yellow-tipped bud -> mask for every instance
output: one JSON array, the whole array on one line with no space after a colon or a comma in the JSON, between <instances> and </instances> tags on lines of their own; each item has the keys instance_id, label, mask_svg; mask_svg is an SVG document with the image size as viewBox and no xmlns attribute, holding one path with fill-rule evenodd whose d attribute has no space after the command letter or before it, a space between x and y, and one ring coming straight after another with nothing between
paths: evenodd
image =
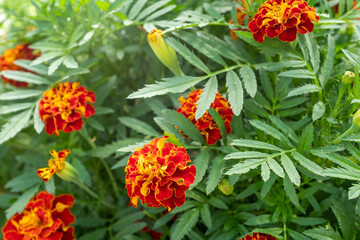
<instances>
[{"instance_id":1,"label":"yellow-tipped bud","mask_svg":"<svg viewBox=\"0 0 360 240\"><path fill-rule=\"evenodd\" d=\"M355 75L354 73L350 71L346 71L343 76L342 78L342 82L345 84L352 84L355 79Z\"/></svg>"},{"instance_id":2,"label":"yellow-tipped bud","mask_svg":"<svg viewBox=\"0 0 360 240\"><path fill-rule=\"evenodd\" d=\"M79 177L79 173L78 172L69 162L65 162L65 164L64 168L60 171L56 172L56 175L63 179L63 180L78 183L81 181Z\"/></svg>"},{"instance_id":3,"label":"yellow-tipped bud","mask_svg":"<svg viewBox=\"0 0 360 240\"><path fill-rule=\"evenodd\" d=\"M183 75L178 62L177 57L175 50L166 43L163 37L162 31L158 29L154 29L148 34L147 39L149 44L155 54L160 61L167 67L177 76Z\"/></svg>"},{"instance_id":4,"label":"yellow-tipped bud","mask_svg":"<svg viewBox=\"0 0 360 240\"><path fill-rule=\"evenodd\" d=\"M234 187L232 186L230 186L228 179L222 179L220 183L218 185L219 190L225 195L229 195L233 193Z\"/></svg>"},{"instance_id":5,"label":"yellow-tipped bud","mask_svg":"<svg viewBox=\"0 0 360 240\"><path fill-rule=\"evenodd\" d=\"M353 116L353 125L359 128L360 128L360 108Z\"/></svg>"}]
</instances>

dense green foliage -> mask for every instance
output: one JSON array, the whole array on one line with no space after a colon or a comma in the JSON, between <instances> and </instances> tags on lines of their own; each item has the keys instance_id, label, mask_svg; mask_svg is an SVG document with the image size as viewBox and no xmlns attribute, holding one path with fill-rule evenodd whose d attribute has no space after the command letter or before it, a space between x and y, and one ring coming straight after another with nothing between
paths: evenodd
<instances>
[{"instance_id":1,"label":"dense green foliage","mask_svg":"<svg viewBox=\"0 0 360 240\"><path fill-rule=\"evenodd\" d=\"M0 84L0 186L4 185L0 199L0 226L17 211L21 212L28 200L37 192L43 189L56 194L67 193L73 194L76 200L72 212L76 217L75 234L79 240L118 239L152 239L148 229L163 233L162 239L237 239L254 231L272 234L279 239L356 239L360 234L359 220L360 170L360 136L355 132L338 141L333 141L351 127L354 114L360 106L360 22L360 11L353 8L350 0L308 0L309 5L314 6L321 19L312 32L305 35L298 34L296 41L289 43L267 38L263 43L256 42L249 31L237 31L239 41L234 41L229 34L230 29L247 27L228 23L231 18L236 22L236 8L240 4L233 1L127 0L104 1L86 0L34 0L30 1L4 0L0 5L4 15L2 26L5 31L1 43L2 52L20 43L31 43L31 48L41 51L42 56L32 62L20 61L21 66L38 74L7 73L7 77L31 83L27 89L17 89L11 85ZM155 137L162 137L165 133L173 143L184 146L197 170L195 181L188 192L186 203L167 214L165 208L152 208L139 204L137 209L130 206L125 184L124 168L131 153ZM55 84L66 80L79 82L96 93L95 115L87 119L81 131L49 136L43 130L44 126L37 113L37 105L42 93ZM220 127L223 138L216 145L207 145L204 139L190 121L174 111L179 107L178 97L187 95L192 87L205 89L198 107L198 117L208 110ZM79 172L84 183L100 196L102 200L115 208L106 206L76 185L54 177L46 184L36 176L36 170L47 165L49 150L71 149L70 162ZM174 76L155 56L146 40L147 32L156 27L166 32L165 40L176 51L184 76ZM229 100L234 113L231 134L227 135L221 120L209 107L218 91ZM354 83L346 86L343 96L338 97L345 71L355 72ZM235 189L226 196L217 185L225 179ZM253 17L263 0L249 2L249 15ZM331 7L339 3L338 13ZM178 128L188 135L184 138Z\"/></svg>"}]
</instances>

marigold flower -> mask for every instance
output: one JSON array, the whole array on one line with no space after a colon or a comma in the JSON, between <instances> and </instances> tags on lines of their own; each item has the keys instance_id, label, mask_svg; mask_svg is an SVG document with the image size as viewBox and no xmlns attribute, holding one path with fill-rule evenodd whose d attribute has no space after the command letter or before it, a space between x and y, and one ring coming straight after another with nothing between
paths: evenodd
<instances>
[{"instance_id":1,"label":"marigold flower","mask_svg":"<svg viewBox=\"0 0 360 240\"><path fill-rule=\"evenodd\" d=\"M176 111L180 113L186 117L200 130L201 134L205 137L207 144L211 145L216 143L221 137L221 133L216 123L212 118L208 111L200 118L196 121L195 114L197 107L197 103L203 90L199 89L190 93L186 100L183 96L178 99L181 105ZM233 112L229 105L228 101L219 94L216 94L214 102L209 106L218 112L222 118L224 122L227 134L231 134L231 123L233 115Z\"/></svg>"},{"instance_id":2,"label":"marigold flower","mask_svg":"<svg viewBox=\"0 0 360 240\"><path fill-rule=\"evenodd\" d=\"M76 238L73 234L74 228L69 225L75 222L75 218L69 209L74 205L74 196L67 194L60 195L56 197L53 194L42 191L32 198L27 204L24 210L20 214L16 213L12 218L8 220L2 230L3 236L3 240L72 240Z\"/></svg>"},{"instance_id":3,"label":"marigold flower","mask_svg":"<svg viewBox=\"0 0 360 240\"><path fill-rule=\"evenodd\" d=\"M56 173L58 176L67 181L74 181L78 180L78 174L77 170L73 168L71 164L65 161L67 157L70 153L70 150L69 151L68 149L57 152L54 150L50 151L50 153L54 158L49 160L48 167L46 168L42 168L37 170L37 174L41 179L42 177L43 181L48 182L51 177Z\"/></svg>"},{"instance_id":4,"label":"marigold flower","mask_svg":"<svg viewBox=\"0 0 360 240\"><path fill-rule=\"evenodd\" d=\"M319 16L315 14L315 9L309 6L305 0L269 0L262 4L255 15L253 20L249 22L248 26L253 35L254 39L259 42L263 42L266 35L271 38L277 37L282 41L292 42L296 39L297 31L301 34L305 34L308 32L312 32L314 25L312 21L318 22Z\"/></svg>"},{"instance_id":5,"label":"marigold flower","mask_svg":"<svg viewBox=\"0 0 360 240\"><path fill-rule=\"evenodd\" d=\"M29 44L20 44L15 47L7 50L6 50L0 58L0 71L11 70L30 72L32 72L14 64L14 61L20 59L34 60L36 58L40 56L40 53L34 53L32 49L29 48ZM17 81L2 76L2 79L4 83L8 83L17 87L27 87L29 83L25 82Z\"/></svg>"},{"instance_id":6,"label":"marigold flower","mask_svg":"<svg viewBox=\"0 0 360 240\"><path fill-rule=\"evenodd\" d=\"M192 162L184 147L177 147L170 142L166 142L167 137L155 138L148 144L145 145L141 148L137 148L134 153L129 157L127 165L125 169L126 175L126 187L133 206L136 207L139 199L150 207L159 207L164 206L170 211L177 207L185 203L185 192L194 181L196 173L196 169L194 165L186 166L187 163Z\"/></svg>"},{"instance_id":7,"label":"marigold flower","mask_svg":"<svg viewBox=\"0 0 360 240\"><path fill-rule=\"evenodd\" d=\"M253 233L253 235L251 235L253 236L247 235L243 238L237 240L276 240L278 239L268 234L260 233Z\"/></svg>"},{"instance_id":8,"label":"marigold flower","mask_svg":"<svg viewBox=\"0 0 360 240\"><path fill-rule=\"evenodd\" d=\"M95 114L95 109L90 103L96 102L95 95L92 91L89 91L77 82L71 83L67 82L65 83L59 83L56 87L52 87L51 89L44 92L39 104L39 111L40 117L45 124L45 131L50 135L54 134L58 135L61 130L67 133L74 131L72 130L78 131L81 129L83 124L82 115L87 118Z\"/></svg>"}]
</instances>

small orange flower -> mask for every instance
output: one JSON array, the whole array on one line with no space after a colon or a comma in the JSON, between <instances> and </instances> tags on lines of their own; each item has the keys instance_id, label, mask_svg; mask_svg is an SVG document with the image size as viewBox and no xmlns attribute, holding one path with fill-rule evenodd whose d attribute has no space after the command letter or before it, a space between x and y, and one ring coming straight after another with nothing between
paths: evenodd
<instances>
[{"instance_id":1,"label":"small orange flower","mask_svg":"<svg viewBox=\"0 0 360 240\"><path fill-rule=\"evenodd\" d=\"M95 114L95 109L90 103L96 102L95 95L92 91L89 91L77 82L71 83L67 82L65 83L59 83L58 85L43 93L43 97L39 104L39 113L42 120L45 124L45 131L50 135L54 134L59 136L59 131L63 131L67 133L74 131L72 130L78 131L81 129L83 124L82 115L87 118Z\"/></svg>"},{"instance_id":2,"label":"small orange flower","mask_svg":"<svg viewBox=\"0 0 360 240\"><path fill-rule=\"evenodd\" d=\"M31 72L21 67L14 64L14 61L20 59L34 60L36 58L40 56L40 53L38 53L34 54L32 49L29 48L29 44L20 44L15 47L11 49L6 50L0 58L0 71L11 70ZM29 86L27 82L16 81L11 79L6 78L2 75L2 79L4 83L8 83L17 87L25 87Z\"/></svg>"},{"instance_id":3,"label":"small orange flower","mask_svg":"<svg viewBox=\"0 0 360 240\"><path fill-rule=\"evenodd\" d=\"M73 234L74 228L69 225L75 222L75 218L70 211L69 208L73 207L74 201L74 196L67 194L60 195L56 197L52 194L43 191L39 193L28 202L24 210L20 214L16 213L13 217L6 222L2 230L3 236L3 240L72 240L76 238Z\"/></svg>"},{"instance_id":4,"label":"small orange flower","mask_svg":"<svg viewBox=\"0 0 360 240\"><path fill-rule=\"evenodd\" d=\"M169 142L165 143L168 137L155 138L148 144L145 145L141 148L137 148L134 153L130 156L125 170L126 174L126 187L133 206L136 207L139 199L150 207L159 207L164 206L170 211L177 207L185 203L185 192L194 181L196 173L196 169L194 165L186 166L187 163L192 162L184 147L177 147L173 144Z\"/></svg>"},{"instance_id":5,"label":"small orange flower","mask_svg":"<svg viewBox=\"0 0 360 240\"><path fill-rule=\"evenodd\" d=\"M259 42L263 42L266 35L271 38L277 37L282 41L292 42L296 39L297 31L301 34L305 34L308 32L312 32L314 25L312 21L318 22L319 16L315 14L315 9L309 6L305 0L269 0L262 4L255 15L253 20L249 22L248 27L253 34L254 39Z\"/></svg>"},{"instance_id":6,"label":"small orange flower","mask_svg":"<svg viewBox=\"0 0 360 240\"><path fill-rule=\"evenodd\" d=\"M43 181L48 182L51 177L56 173L64 169L65 167L65 161L67 157L70 153L70 150L66 150L68 149L57 152L54 150L50 151L50 153L54 158L49 160L48 166L50 167L46 168L42 168L37 170L37 174L41 179L42 177Z\"/></svg>"},{"instance_id":7,"label":"small orange flower","mask_svg":"<svg viewBox=\"0 0 360 240\"><path fill-rule=\"evenodd\" d=\"M278 239L268 234L260 233L253 233L253 235L251 235L253 236L247 235L243 238L237 240L276 240Z\"/></svg>"},{"instance_id":8,"label":"small orange flower","mask_svg":"<svg viewBox=\"0 0 360 240\"><path fill-rule=\"evenodd\" d=\"M195 118L195 113L197 109L197 103L203 90L199 89L190 93L186 100L183 96L178 99L181 105L176 111L180 113L186 117L200 130L201 134L205 137L207 144L211 145L216 143L221 137L221 134L219 129L215 122L207 111L202 117L197 120ZM233 112L229 105L228 101L219 94L216 94L215 101L209 106L218 112L222 118L224 122L227 134L231 134L231 123L233 115Z\"/></svg>"}]
</instances>

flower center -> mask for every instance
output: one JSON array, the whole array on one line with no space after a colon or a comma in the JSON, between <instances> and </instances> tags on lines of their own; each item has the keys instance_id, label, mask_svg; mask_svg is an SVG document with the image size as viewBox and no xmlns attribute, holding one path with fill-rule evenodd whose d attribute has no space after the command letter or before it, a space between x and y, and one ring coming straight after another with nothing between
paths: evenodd
<instances>
[{"instance_id":1,"label":"flower center","mask_svg":"<svg viewBox=\"0 0 360 240\"><path fill-rule=\"evenodd\" d=\"M40 226L42 223L41 219L38 216L34 211L35 210L31 210L31 212L26 211L24 216L23 217L19 222L19 225L24 229L34 229Z\"/></svg>"}]
</instances>

